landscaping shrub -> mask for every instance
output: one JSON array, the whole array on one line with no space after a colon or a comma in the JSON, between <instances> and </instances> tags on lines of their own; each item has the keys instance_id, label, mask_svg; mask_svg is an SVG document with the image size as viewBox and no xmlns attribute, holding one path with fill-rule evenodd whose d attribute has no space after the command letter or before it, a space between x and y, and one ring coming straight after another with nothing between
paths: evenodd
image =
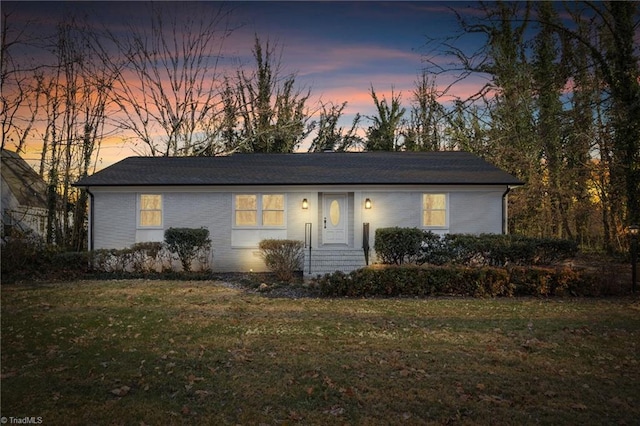
<instances>
[{"instance_id":1,"label":"landscaping shrub","mask_svg":"<svg viewBox=\"0 0 640 426\"><path fill-rule=\"evenodd\" d=\"M304 259L304 253L303 251L304 245L303 241L278 239L267 239L260 241L259 246L260 254L266 265L275 275L278 280L289 282L294 278L296 272L302 270L302 266Z\"/></svg>"},{"instance_id":2,"label":"landscaping shrub","mask_svg":"<svg viewBox=\"0 0 640 426\"><path fill-rule=\"evenodd\" d=\"M67 252L56 246L46 244L42 238L29 230L23 233L16 232L4 237L1 249L2 282L7 283L24 280L40 279L45 278L54 280L63 279L73 279L89 272L90 268L90 255L86 252Z\"/></svg>"},{"instance_id":3,"label":"landscaping shrub","mask_svg":"<svg viewBox=\"0 0 640 426\"><path fill-rule=\"evenodd\" d=\"M130 252L131 270L134 272L143 273L157 271L158 269L165 270L171 270L170 259L166 254L166 248L162 242L142 242L131 245Z\"/></svg>"},{"instance_id":4,"label":"landscaping shrub","mask_svg":"<svg viewBox=\"0 0 640 426\"><path fill-rule=\"evenodd\" d=\"M389 228L380 228L376 229L374 243L374 248L379 259L386 264L394 264L399 265L405 263L416 263L419 255L424 237L424 231L416 228L408 228L393 227Z\"/></svg>"},{"instance_id":5,"label":"landscaping shrub","mask_svg":"<svg viewBox=\"0 0 640 426\"><path fill-rule=\"evenodd\" d=\"M538 238L533 241L535 248L533 261L537 264L546 265L575 256L579 250L578 244L574 241L548 238Z\"/></svg>"},{"instance_id":6,"label":"landscaping shrub","mask_svg":"<svg viewBox=\"0 0 640 426\"><path fill-rule=\"evenodd\" d=\"M510 268L419 265L378 265L353 271L349 274L338 272L319 278L316 282L320 294L326 297L389 297L462 296L485 297L539 296L590 296L599 295L597 276L581 271L576 271L566 268L514 267Z\"/></svg>"},{"instance_id":7,"label":"landscaping shrub","mask_svg":"<svg viewBox=\"0 0 640 426\"><path fill-rule=\"evenodd\" d=\"M187 272L191 271L192 262L196 259L207 262L210 252L211 242L208 229L204 228L170 228L165 231L164 238L169 252L176 253L182 265L183 271ZM203 270L207 267L203 265Z\"/></svg>"},{"instance_id":8,"label":"landscaping shrub","mask_svg":"<svg viewBox=\"0 0 640 426\"><path fill-rule=\"evenodd\" d=\"M534 238L515 235L485 234L478 235L460 234L448 234L443 237L442 242L443 249L440 258L434 259L437 263L443 260L447 263L482 266L531 265L548 265L574 256L578 250L578 246L575 242L566 240L545 238ZM435 263L425 255L424 262Z\"/></svg>"},{"instance_id":9,"label":"landscaping shrub","mask_svg":"<svg viewBox=\"0 0 640 426\"><path fill-rule=\"evenodd\" d=\"M473 266L541 265L549 265L574 256L578 250L577 243L566 240L543 238L535 238L513 235L487 234L476 235L466 234L447 234L442 237L430 231L426 231L415 228L393 228L377 228L375 238L375 248L379 261L384 264L399 265L405 263L444 265L449 264Z\"/></svg>"},{"instance_id":10,"label":"landscaping shrub","mask_svg":"<svg viewBox=\"0 0 640 426\"><path fill-rule=\"evenodd\" d=\"M70 274L82 274L90 272L90 252L60 252L53 255L51 259L51 269L60 272L64 272Z\"/></svg>"},{"instance_id":11,"label":"landscaping shrub","mask_svg":"<svg viewBox=\"0 0 640 426\"><path fill-rule=\"evenodd\" d=\"M442 265L450 262L452 255L450 248L446 246L445 239L431 231L423 231L421 246L419 255L416 260L416 264L421 264L428 263L436 265Z\"/></svg>"},{"instance_id":12,"label":"landscaping shrub","mask_svg":"<svg viewBox=\"0 0 640 426\"><path fill-rule=\"evenodd\" d=\"M111 249L99 249L91 251L91 265L94 270L102 272L124 272L126 265L122 268L118 268L118 266L124 263L119 261L121 250Z\"/></svg>"},{"instance_id":13,"label":"landscaping shrub","mask_svg":"<svg viewBox=\"0 0 640 426\"><path fill-rule=\"evenodd\" d=\"M5 235L2 239L2 245L0 249L2 282L5 283L29 278L33 276L38 276L47 272L50 268L51 260L57 249L53 246L47 245L41 237L31 231L23 232L18 232L14 230L10 235Z\"/></svg>"},{"instance_id":14,"label":"landscaping shrub","mask_svg":"<svg viewBox=\"0 0 640 426\"><path fill-rule=\"evenodd\" d=\"M443 265L447 264L477 266L538 265L550 265L574 256L578 250L578 244L572 241L549 238L532 238L515 235L485 234L476 235L468 234L447 234L442 237L430 231L426 231L416 228L377 228L374 247L380 263L391 265L401 265L405 263Z\"/></svg>"},{"instance_id":15,"label":"landscaping shrub","mask_svg":"<svg viewBox=\"0 0 640 426\"><path fill-rule=\"evenodd\" d=\"M79 265L86 261L85 271L103 272L120 274L124 273L143 274L159 272L167 273L172 271L172 253L176 254L181 262L184 271L190 272L193 260L197 260L204 271L207 268L211 242L208 237L209 233L207 229L171 228L165 232L165 236L168 240L166 244L162 242L146 242L136 243L129 247L121 249L99 249L89 252L75 254L69 253L59 254L54 260L62 266L66 263L75 262Z\"/></svg>"},{"instance_id":16,"label":"landscaping shrub","mask_svg":"<svg viewBox=\"0 0 640 426\"><path fill-rule=\"evenodd\" d=\"M142 242L123 249L100 249L90 252L90 262L94 270L101 272L106 272L123 273L128 272L141 274L160 271L167 272L172 270L172 256L165 244L161 242Z\"/></svg>"}]
</instances>

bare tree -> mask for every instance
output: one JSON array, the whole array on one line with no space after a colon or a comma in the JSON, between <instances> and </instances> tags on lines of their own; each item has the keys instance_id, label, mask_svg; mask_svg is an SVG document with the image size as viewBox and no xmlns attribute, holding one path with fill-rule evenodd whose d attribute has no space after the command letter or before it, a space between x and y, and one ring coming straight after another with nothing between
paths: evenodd
<instances>
[{"instance_id":1,"label":"bare tree","mask_svg":"<svg viewBox=\"0 0 640 426\"><path fill-rule=\"evenodd\" d=\"M326 105L322 105L322 110L317 125L317 133L312 142L309 151L311 152L334 151L343 152L363 144L363 140L357 133L362 115L356 114L349 128L347 129L338 126L339 121L348 102L344 102L339 105L332 104Z\"/></svg>"},{"instance_id":2,"label":"bare tree","mask_svg":"<svg viewBox=\"0 0 640 426\"><path fill-rule=\"evenodd\" d=\"M576 25L572 30L558 24L555 29L572 43L575 54L573 68L576 75L576 88L574 92L574 110L577 121L575 127L577 132L591 131L589 140L594 142L585 149L594 152L594 159L587 166L592 173L588 181L597 192L602 223L602 231L605 249L612 251L623 249L629 241L624 237L626 225L640 221L640 138L640 79L638 46L634 39L639 24L640 8L637 2L581 2L577 8L566 7Z\"/></svg>"},{"instance_id":3,"label":"bare tree","mask_svg":"<svg viewBox=\"0 0 640 426\"><path fill-rule=\"evenodd\" d=\"M47 226L47 242L78 250L83 249L87 201L87 194L73 188L72 183L89 173L96 160L96 154L102 140L111 87L116 75L102 65L90 45L90 28L70 17L66 22L58 24L56 42L50 48L55 60L49 72L45 74L38 94L43 100L43 116L39 118L44 123L43 146L41 157L41 173L48 183L47 196L48 209Z\"/></svg>"},{"instance_id":4,"label":"bare tree","mask_svg":"<svg viewBox=\"0 0 640 426\"><path fill-rule=\"evenodd\" d=\"M511 219L516 231L529 234L580 238L581 242L599 240L608 251L624 248L624 225L640 220L640 73L638 44L634 42L640 15L638 2L606 2L539 3L519 2L478 3L481 16L466 17L461 13L457 15L462 32L437 44L433 52L449 54L453 62L445 66L432 55L424 59L433 73L453 75L455 83L471 75L486 77L487 83L474 94L457 102L451 121L459 127L452 132L458 144L479 153L528 183L510 197ZM476 51L465 51L458 42L463 36L485 36L486 42ZM476 137L459 128L460 123L474 124L480 131ZM599 214L601 223L595 226ZM431 39L430 46L439 41Z\"/></svg>"},{"instance_id":5,"label":"bare tree","mask_svg":"<svg viewBox=\"0 0 640 426\"><path fill-rule=\"evenodd\" d=\"M439 92L437 88L435 79L425 69L420 76L420 79L416 82L411 101L410 117L404 132L404 146L407 151L437 151L445 148L444 143L446 116L445 108L438 101Z\"/></svg>"},{"instance_id":6,"label":"bare tree","mask_svg":"<svg viewBox=\"0 0 640 426\"><path fill-rule=\"evenodd\" d=\"M108 32L106 39L101 40L99 51L106 65L119 75L113 87L113 96L120 109L120 114L114 117L117 126L132 133L142 142L142 150L145 154L169 156L197 154L209 150L216 140L211 123L216 121L221 100L219 94L222 86L220 63L224 41L230 33L225 6L220 4L174 3L154 3L149 5L150 26L141 26L130 23L125 35Z\"/></svg>"},{"instance_id":7,"label":"bare tree","mask_svg":"<svg viewBox=\"0 0 640 426\"><path fill-rule=\"evenodd\" d=\"M2 149L12 148L20 152L23 148L30 135L41 108L39 94L42 85L44 64L34 64L16 61L13 54L14 50L23 50L32 48L37 39L27 31L34 23L28 22L22 27L12 26L12 12L7 7L3 7L1 25L0 56L0 120L2 128L2 134L1 145Z\"/></svg>"}]
</instances>

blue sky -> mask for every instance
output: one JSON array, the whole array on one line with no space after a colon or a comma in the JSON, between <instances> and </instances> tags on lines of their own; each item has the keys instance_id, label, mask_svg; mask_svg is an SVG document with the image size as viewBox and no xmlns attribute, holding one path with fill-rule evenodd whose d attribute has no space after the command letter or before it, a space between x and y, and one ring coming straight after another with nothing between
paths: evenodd
<instances>
[{"instance_id":1,"label":"blue sky","mask_svg":"<svg viewBox=\"0 0 640 426\"><path fill-rule=\"evenodd\" d=\"M346 100L351 106L371 109L373 105L368 92L371 85L382 93L389 92L392 86L407 99L423 66L423 55L428 37L443 37L458 31L454 16L449 7L465 9L472 3L452 2L237 2L238 18L245 18L246 26L240 30L244 33L255 32L278 42L284 49L283 62L290 70L297 71L300 81L311 85L313 91L327 100L339 102Z\"/></svg>"}]
</instances>

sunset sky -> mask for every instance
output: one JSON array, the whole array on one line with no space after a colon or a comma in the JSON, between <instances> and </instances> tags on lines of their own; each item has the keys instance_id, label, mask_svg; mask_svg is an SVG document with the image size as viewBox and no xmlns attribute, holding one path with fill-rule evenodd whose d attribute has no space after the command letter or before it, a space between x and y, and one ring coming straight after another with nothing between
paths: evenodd
<instances>
[{"instance_id":1,"label":"sunset sky","mask_svg":"<svg viewBox=\"0 0 640 426\"><path fill-rule=\"evenodd\" d=\"M349 102L343 124L347 127L355 113L372 116L374 108L369 92L371 85L380 94L389 97L392 86L396 93L401 93L404 106L408 106L415 83L424 65L423 57L430 50L425 45L429 39L452 35L459 30L451 7L467 15L475 12L475 2L365 2L227 2L228 7L232 8L231 24L238 27L225 42L224 51L238 62L250 65L254 34L281 47L283 72L296 72L299 85L311 89L313 99L336 103ZM146 8L141 3L121 2L21 2L2 1L2 8L13 12L14 25L18 25L20 21L38 23L30 28L52 33L57 22L73 14L86 15L90 21L106 25L115 31L119 30L124 19L145 22ZM482 81L477 80L460 83L450 95L464 97L478 88ZM105 165L131 154L128 149L114 147L105 153ZM462 38L460 47L472 49L474 40ZM204 6L219 7L218 2L203 2ZM437 81L441 86L449 82L443 77Z\"/></svg>"}]
</instances>

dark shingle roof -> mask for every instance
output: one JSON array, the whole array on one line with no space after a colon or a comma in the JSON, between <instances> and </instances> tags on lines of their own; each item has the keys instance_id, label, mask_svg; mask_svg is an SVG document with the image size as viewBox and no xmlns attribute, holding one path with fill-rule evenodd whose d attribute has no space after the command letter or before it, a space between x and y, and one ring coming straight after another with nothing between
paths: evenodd
<instances>
[{"instance_id":1,"label":"dark shingle roof","mask_svg":"<svg viewBox=\"0 0 640 426\"><path fill-rule=\"evenodd\" d=\"M129 157L93 175L80 180L75 186L150 186L173 185L312 185L319 184L342 185L383 184L483 184L522 185L519 180L476 156L465 152L385 152L341 153L331 152L327 153L287 154L238 154L222 157Z\"/></svg>"},{"instance_id":2,"label":"dark shingle roof","mask_svg":"<svg viewBox=\"0 0 640 426\"><path fill-rule=\"evenodd\" d=\"M1 154L1 171L2 177L11 192L16 198L19 204L24 206L42 208L47 208L46 197L47 186L43 179L32 169L24 159L14 152L2 149Z\"/></svg>"}]
</instances>

